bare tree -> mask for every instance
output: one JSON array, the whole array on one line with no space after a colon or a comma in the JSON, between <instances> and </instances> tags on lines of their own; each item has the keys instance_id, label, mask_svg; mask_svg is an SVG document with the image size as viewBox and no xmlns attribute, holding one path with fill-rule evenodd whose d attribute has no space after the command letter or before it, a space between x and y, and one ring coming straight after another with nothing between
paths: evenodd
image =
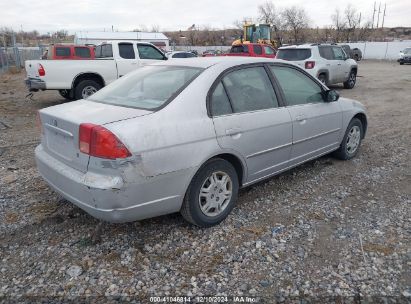
<instances>
[{"instance_id":1,"label":"bare tree","mask_svg":"<svg viewBox=\"0 0 411 304\"><path fill-rule=\"evenodd\" d=\"M335 30L334 42L340 42L341 38L344 33L344 31L346 28L346 22L343 17L339 9L337 7L335 10L335 13L331 16Z\"/></svg>"},{"instance_id":2,"label":"bare tree","mask_svg":"<svg viewBox=\"0 0 411 304\"><path fill-rule=\"evenodd\" d=\"M354 7L350 4L348 4L344 12L345 21L347 26L345 33L346 42L350 42L350 38L354 36L356 28L359 26L360 20L360 15Z\"/></svg>"},{"instance_id":3,"label":"bare tree","mask_svg":"<svg viewBox=\"0 0 411 304\"><path fill-rule=\"evenodd\" d=\"M295 43L304 40L304 29L308 28L309 24L309 19L304 9L295 6L291 6L293 7L283 9L282 16L284 20L285 27L292 32L293 39Z\"/></svg>"}]
</instances>

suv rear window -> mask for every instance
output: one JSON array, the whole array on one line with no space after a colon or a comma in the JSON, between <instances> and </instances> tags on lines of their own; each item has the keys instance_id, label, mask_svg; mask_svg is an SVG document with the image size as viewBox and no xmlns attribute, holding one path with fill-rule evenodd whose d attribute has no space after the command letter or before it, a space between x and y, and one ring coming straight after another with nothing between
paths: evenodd
<instances>
[{"instance_id":1,"label":"suv rear window","mask_svg":"<svg viewBox=\"0 0 411 304\"><path fill-rule=\"evenodd\" d=\"M91 96L88 100L109 104L134 108L153 110L160 107L165 103L175 98L181 90L204 70L199 68L176 66L144 66L129 74L119 79Z\"/></svg>"},{"instance_id":2,"label":"suv rear window","mask_svg":"<svg viewBox=\"0 0 411 304\"><path fill-rule=\"evenodd\" d=\"M292 61L296 61L308 59L311 55L311 50L309 49L299 49L295 48L297 49L280 49L278 50L276 58L279 59L287 60Z\"/></svg>"}]
</instances>

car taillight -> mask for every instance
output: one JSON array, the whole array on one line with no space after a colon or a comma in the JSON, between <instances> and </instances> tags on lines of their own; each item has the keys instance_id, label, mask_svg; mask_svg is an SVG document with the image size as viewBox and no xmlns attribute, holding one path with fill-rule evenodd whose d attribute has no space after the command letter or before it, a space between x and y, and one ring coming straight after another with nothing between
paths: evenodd
<instances>
[{"instance_id":1,"label":"car taillight","mask_svg":"<svg viewBox=\"0 0 411 304\"><path fill-rule=\"evenodd\" d=\"M306 61L305 63L305 67L306 69L310 69L314 68L315 64L315 61Z\"/></svg>"},{"instance_id":2,"label":"car taillight","mask_svg":"<svg viewBox=\"0 0 411 304\"><path fill-rule=\"evenodd\" d=\"M37 113L36 120L37 126L42 135L44 134L44 131L43 126L41 120L40 114L38 110Z\"/></svg>"},{"instance_id":3,"label":"car taillight","mask_svg":"<svg viewBox=\"0 0 411 304\"><path fill-rule=\"evenodd\" d=\"M39 62L38 67L38 72L39 76L45 76L46 73L44 68Z\"/></svg>"},{"instance_id":4,"label":"car taillight","mask_svg":"<svg viewBox=\"0 0 411 304\"><path fill-rule=\"evenodd\" d=\"M121 141L110 131L102 126L97 125L89 123L84 123L80 125L79 132L79 145L80 151L91 156L102 158L110 159L125 158L131 156L131 154Z\"/></svg>"}]
</instances>

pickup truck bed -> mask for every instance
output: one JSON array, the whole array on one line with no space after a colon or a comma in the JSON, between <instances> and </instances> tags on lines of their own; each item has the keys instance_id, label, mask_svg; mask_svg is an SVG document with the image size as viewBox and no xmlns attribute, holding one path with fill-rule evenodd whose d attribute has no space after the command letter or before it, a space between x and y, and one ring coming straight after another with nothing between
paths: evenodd
<instances>
[{"instance_id":1,"label":"pickup truck bed","mask_svg":"<svg viewBox=\"0 0 411 304\"><path fill-rule=\"evenodd\" d=\"M25 66L27 77L25 81L29 91L48 90L58 90L62 96L70 100L82 99L86 98L113 81L142 66L160 60L167 60L167 58L160 50L150 43L131 41L116 41L112 42L108 42L96 47L95 53L96 59L92 60L30 60L25 62Z\"/></svg>"}]
</instances>

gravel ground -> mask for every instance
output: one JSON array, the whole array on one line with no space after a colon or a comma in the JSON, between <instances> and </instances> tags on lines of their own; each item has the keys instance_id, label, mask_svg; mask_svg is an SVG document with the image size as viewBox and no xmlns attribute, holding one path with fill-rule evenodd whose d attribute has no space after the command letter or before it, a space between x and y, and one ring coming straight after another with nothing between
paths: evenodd
<instances>
[{"instance_id":1,"label":"gravel ground","mask_svg":"<svg viewBox=\"0 0 411 304\"><path fill-rule=\"evenodd\" d=\"M227 220L214 228L202 229L189 225L177 214L126 224L101 223L51 191L36 171L33 152L39 138L34 113L41 108L64 102L56 92L35 93L33 100L25 101L24 74L8 74L0 77L0 199L0 302L38 300L43 297L57 301L68 299L74 301L95 300L99 302L113 300L148 302L150 296L250 296L256 301L269 303L305 299L313 302L364 303L406 303L411 301L410 191L411 187L410 146L411 122L411 67L385 62L361 61L357 86L352 91L336 87L342 96L361 100L367 107L369 118L369 131L355 160L345 162L326 156L242 191L237 206Z\"/></svg>"}]
</instances>

